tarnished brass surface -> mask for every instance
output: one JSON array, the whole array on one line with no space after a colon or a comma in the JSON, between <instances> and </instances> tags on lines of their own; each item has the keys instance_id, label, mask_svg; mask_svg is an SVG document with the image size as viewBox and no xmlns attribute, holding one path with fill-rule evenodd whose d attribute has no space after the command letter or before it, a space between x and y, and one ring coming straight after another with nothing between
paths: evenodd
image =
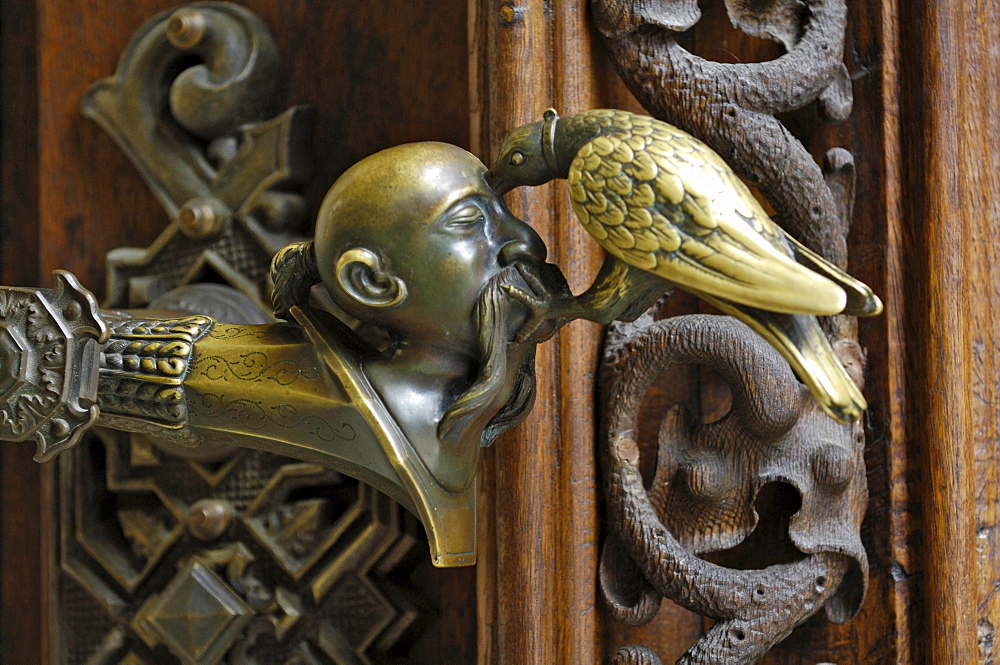
<instances>
[{"instance_id":1,"label":"tarnished brass surface","mask_svg":"<svg viewBox=\"0 0 1000 665\"><path fill-rule=\"evenodd\" d=\"M82 111L107 131L135 165L164 208L171 222L150 248L119 248L108 254L108 307L142 307L178 286L197 283L208 271L219 275L265 310L269 292L267 268L272 254L296 237L294 232L306 219L306 206L298 190L306 184L310 172L309 145L314 115L308 107L295 107L275 116L273 111L280 80L277 49L267 29L255 15L238 5L227 3L198 3L161 13L145 23L132 37L121 57L115 74L92 85L85 97Z\"/></svg>"},{"instance_id":2,"label":"tarnished brass surface","mask_svg":"<svg viewBox=\"0 0 1000 665\"><path fill-rule=\"evenodd\" d=\"M402 657L424 629L417 616L435 606L409 579L424 562L419 524L387 496L323 466L257 451L238 449L220 462L195 461L162 452L145 437L98 427L85 435L79 445L59 460L61 527L56 595L60 620L53 648L59 663L118 663L151 665L158 663L268 665L302 663L380 663Z\"/></svg>"},{"instance_id":3,"label":"tarnished brass surface","mask_svg":"<svg viewBox=\"0 0 1000 665\"><path fill-rule=\"evenodd\" d=\"M667 123L626 111L597 109L559 118L550 108L544 120L517 128L506 140L488 178L500 194L519 185L537 185L555 178L567 178L574 210L587 231L609 252L609 262L621 261L633 270L606 268L588 293L563 303L563 315L609 322L627 313L637 314L657 297L656 281L661 294L673 284L693 293L751 326L785 356L829 415L841 422L857 421L867 404L830 346L815 316L839 314L866 316L880 313L882 305L871 289L795 241L774 224L744 184L715 152L691 135ZM550 314L559 315L559 308L548 308Z\"/></svg>"},{"instance_id":4,"label":"tarnished brass surface","mask_svg":"<svg viewBox=\"0 0 1000 665\"><path fill-rule=\"evenodd\" d=\"M544 264L545 249L535 232L510 214L484 180L485 167L468 152L442 143L402 145L376 154L353 166L331 189L319 214L316 243L295 243L277 256L274 267L276 313L290 318L288 323L253 325L220 324L203 315L171 319L119 312L93 313L95 325L109 325L111 332L92 348L101 357L94 407L98 424L143 435L163 450L213 460L236 448L251 448L318 463L368 483L414 512L425 526L435 566L471 565L476 559L476 477L482 447L522 419L533 402L534 345L554 328L541 326L526 340L519 333L529 314L509 289L549 302L569 295L557 268ZM310 289L318 283L354 329L309 301ZM72 389L86 373L69 373L67 399L80 399ZM40 290L19 290L24 297L42 298Z\"/></svg>"}]
</instances>

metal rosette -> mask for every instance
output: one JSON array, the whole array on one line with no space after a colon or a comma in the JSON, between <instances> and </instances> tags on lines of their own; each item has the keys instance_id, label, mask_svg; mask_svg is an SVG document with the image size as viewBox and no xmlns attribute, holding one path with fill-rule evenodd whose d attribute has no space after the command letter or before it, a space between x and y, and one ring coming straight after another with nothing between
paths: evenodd
<instances>
[{"instance_id":1,"label":"metal rosette","mask_svg":"<svg viewBox=\"0 0 1000 665\"><path fill-rule=\"evenodd\" d=\"M97 392L99 360L102 346L109 338L110 330L102 319L94 296L82 287L70 272L54 271L56 283L54 290L0 287L0 439L15 441L34 439L37 444L35 459L41 463L76 444L81 436L98 419Z\"/></svg>"}]
</instances>

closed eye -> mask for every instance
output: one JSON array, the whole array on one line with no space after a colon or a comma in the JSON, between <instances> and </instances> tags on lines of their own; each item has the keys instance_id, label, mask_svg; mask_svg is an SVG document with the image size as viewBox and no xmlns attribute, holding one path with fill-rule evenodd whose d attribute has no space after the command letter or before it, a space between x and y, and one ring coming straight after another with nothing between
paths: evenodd
<instances>
[{"instance_id":1,"label":"closed eye","mask_svg":"<svg viewBox=\"0 0 1000 665\"><path fill-rule=\"evenodd\" d=\"M445 227L453 230L460 231L469 230L481 224L485 218L483 211L477 206L473 205L466 205L457 209L448 216L444 223Z\"/></svg>"}]
</instances>

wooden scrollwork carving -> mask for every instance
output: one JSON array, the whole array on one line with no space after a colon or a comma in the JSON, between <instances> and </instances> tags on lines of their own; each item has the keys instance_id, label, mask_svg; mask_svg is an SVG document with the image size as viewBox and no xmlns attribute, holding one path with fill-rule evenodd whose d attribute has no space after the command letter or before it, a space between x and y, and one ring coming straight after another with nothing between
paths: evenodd
<instances>
[{"instance_id":1,"label":"wooden scrollwork carving","mask_svg":"<svg viewBox=\"0 0 1000 665\"><path fill-rule=\"evenodd\" d=\"M662 596L717 621L681 659L680 663L753 663L823 606L831 621L846 622L858 611L867 583L867 561L859 533L867 502L862 426L839 425L821 413L780 357L740 323L721 317L694 315L655 321L653 309L633 324L613 324L606 346L601 381L609 534L601 557L601 589L612 617L625 625L643 625L658 613ZM749 35L782 42L787 53L769 62L729 64L709 61L684 49L675 37L700 20L696 1L591 0L594 19L619 73L643 106L657 117L690 132L711 146L776 209L776 219L788 232L841 268L847 264L846 238L853 204L854 162L848 150L831 148L822 167L775 116L816 102L824 120L844 120L851 113L852 91L842 54L847 5L841 0L725 0L731 23ZM645 485L640 470L639 416L641 404L654 380L682 364L706 365L720 375L733 394L729 414L709 425L695 420L682 405L667 409L660 424L655 472ZM856 383L863 384L864 353L857 341L855 319L839 316L826 321L835 348ZM777 487L795 504L781 522L765 525L754 502ZM628 644L611 658L614 665L653 665L662 662L652 648ZM756 547L752 570L723 566Z\"/></svg>"},{"instance_id":2,"label":"wooden scrollwork carving","mask_svg":"<svg viewBox=\"0 0 1000 665\"><path fill-rule=\"evenodd\" d=\"M601 381L607 437L604 453L610 518L613 531L601 557L601 587L615 619L638 626L655 617L662 595L695 612L720 620L679 662L683 663L752 663L824 605L830 618L841 623L854 616L864 591L868 562L858 534L867 499L861 443L850 426L837 424L822 412L777 353L741 323L724 316L691 315L654 322L650 316L617 331L624 333L608 345ZM707 365L719 373L731 388L733 405L726 417L709 424L695 423L680 405L668 411L661 426L655 476L647 492L640 474L636 422L643 399L654 379L680 364ZM802 556L758 570L738 570L711 563L700 556L732 548L751 535L758 523L755 498L768 483L784 483L794 489L802 503L787 525L787 537ZM647 656L620 654L618 663L640 663Z\"/></svg>"}]
</instances>

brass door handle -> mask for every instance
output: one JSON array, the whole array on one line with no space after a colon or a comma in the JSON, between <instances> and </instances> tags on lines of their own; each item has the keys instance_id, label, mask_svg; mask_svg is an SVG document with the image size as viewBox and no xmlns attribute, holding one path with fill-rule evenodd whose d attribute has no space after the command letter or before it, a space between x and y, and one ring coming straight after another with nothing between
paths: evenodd
<instances>
[{"instance_id":1,"label":"brass door handle","mask_svg":"<svg viewBox=\"0 0 1000 665\"><path fill-rule=\"evenodd\" d=\"M486 167L464 149L438 143L410 144L372 155L351 168L332 187L318 215L315 244L295 233L304 218L311 113L302 107L268 118L277 84L277 52L272 38L254 14L229 3L201 3L160 14L141 27L126 46L115 74L94 84L84 97L83 112L106 129L138 169L168 214L169 226L148 249L120 248L109 253L107 311L69 273L58 273L56 290L0 288L4 333L0 365L8 367L0 439L36 439L40 461L70 447L93 425L139 433L174 455L224 456L233 446L258 449L324 465L380 489L418 516L424 525L435 566L464 566L476 562L476 475L482 448L525 416L532 403L534 346L554 332L554 322L544 322L529 337L517 335L530 316L508 291L569 295L560 270L544 263L545 249L536 233L509 213L484 178ZM222 277L227 286L197 284L208 271Z\"/></svg>"}]
</instances>

